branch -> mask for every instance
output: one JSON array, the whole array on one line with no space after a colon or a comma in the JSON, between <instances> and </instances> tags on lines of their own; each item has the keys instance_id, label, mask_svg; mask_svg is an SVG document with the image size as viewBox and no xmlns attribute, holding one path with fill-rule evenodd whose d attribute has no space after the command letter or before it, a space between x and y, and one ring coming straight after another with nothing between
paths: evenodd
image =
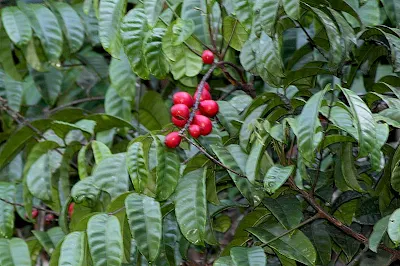
<instances>
[{"instance_id":1,"label":"branch","mask_svg":"<svg viewBox=\"0 0 400 266\"><path fill-rule=\"evenodd\" d=\"M91 97L75 100L63 105L57 107L48 111L49 114L53 113L70 106L76 105L81 103L93 101L103 100L106 98L102 96L93 96L95 97Z\"/></svg>"},{"instance_id":2,"label":"branch","mask_svg":"<svg viewBox=\"0 0 400 266\"><path fill-rule=\"evenodd\" d=\"M32 206L32 209L36 209L47 213L51 213L58 216L60 215L58 213L51 210L46 209L41 207L36 206ZM17 206L25 208L25 205L20 203L11 202L5 199L1 198L0 197L0 201L2 201L8 204L15 206Z\"/></svg>"}]
</instances>

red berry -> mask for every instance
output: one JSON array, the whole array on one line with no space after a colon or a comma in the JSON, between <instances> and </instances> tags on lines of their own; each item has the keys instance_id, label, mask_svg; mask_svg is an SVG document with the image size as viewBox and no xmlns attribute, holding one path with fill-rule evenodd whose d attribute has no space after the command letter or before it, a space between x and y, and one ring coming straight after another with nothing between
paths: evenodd
<instances>
[{"instance_id":1,"label":"red berry","mask_svg":"<svg viewBox=\"0 0 400 266\"><path fill-rule=\"evenodd\" d=\"M193 120L193 124L198 125L200 128L201 135L207 135L211 133L212 129L212 125L211 121L208 117L201 115L195 115Z\"/></svg>"},{"instance_id":2,"label":"red berry","mask_svg":"<svg viewBox=\"0 0 400 266\"><path fill-rule=\"evenodd\" d=\"M201 135L201 131L200 126L196 125L197 124L193 124L191 125L190 125L188 130L190 135L194 138L197 138Z\"/></svg>"},{"instance_id":3,"label":"red berry","mask_svg":"<svg viewBox=\"0 0 400 266\"><path fill-rule=\"evenodd\" d=\"M202 114L198 109L195 113L195 115L202 115Z\"/></svg>"},{"instance_id":4,"label":"red berry","mask_svg":"<svg viewBox=\"0 0 400 266\"><path fill-rule=\"evenodd\" d=\"M170 132L165 138L165 145L170 148L176 148L180 143L182 138L180 137L178 132Z\"/></svg>"},{"instance_id":5,"label":"red berry","mask_svg":"<svg viewBox=\"0 0 400 266\"><path fill-rule=\"evenodd\" d=\"M173 103L176 104L183 104L187 106L189 108L193 106L193 101L192 97L189 93L185 92L178 92L173 95Z\"/></svg>"},{"instance_id":6,"label":"red berry","mask_svg":"<svg viewBox=\"0 0 400 266\"><path fill-rule=\"evenodd\" d=\"M203 86L204 90L210 91L210 85L206 82L204 82L204 88ZM199 89L200 85L199 83L199 87L198 85L197 90Z\"/></svg>"},{"instance_id":7,"label":"red berry","mask_svg":"<svg viewBox=\"0 0 400 266\"><path fill-rule=\"evenodd\" d=\"M37 209L33 209L31 213L32 214L32 218L35 219L38 215L38 210Z\"/></svg>"},{"instance_id":8,"label":"red berry","mask_svg":"<svg viewBox=\"0 0 400 266\"><path fill-rule=\"evenodd\" d=\"M212 98L211 95L207 90L203 89L200 97L200 101L209 100L213 99ZM196 90L193 98L195 101L197 98L198 90Z\"/></svg>"},{"instance_id":9,"label":"red berry","mask_svg":"<svg viewBox=\"0 0 400 266\"><path fill-rule=\"evenodd\" d=\"M75 203L73 202L69 205L68 210L69 217L71 217L74 211L74 207Z\"/></svg>"},{"instance_id":10,"label":"red berry","mask_svg":"<svg viewBox=\"0 0 400 266\"><path fill-rule=\"evenodd\" d=\"M212 64L214 61L214 54L209 50L204 50L202 54L202 59L204 64Z\"/></svg>"},{"instance_id":11,"label":"red berry","mask_svg":"<svg viewBox=\"0 0 400 266\"><path fill-rule=\"evenodd\" d=\"M187 119L183 120L178 119L174 117L172 117L172 121L174 125L175 124L176 126L181 128L184 127L185 123L186 125Z\"/></svg>"},{"instance_id":12,"label":"red berry","mask_svg":"<svg viewBox=\"0 0 400 266\"><path fill-rule=\"evenodd\" d=\"M50 214L46 214L45 219L46 224L50 224L54 219L55 218L53 214L49 213Z\"/></svg>"},{"instance_id":13,"label":"red berry","mask_svg":"<svg viewBox=\"0 0 400 266\"><path fill-rule=\"evenodd\" d=\"M189 107L184 104L176 104L171 107L171 112L172 116L178 119L183 120L188 119L190 114L190 112Z\"/></svg>"},{"instance_id":14,"label":"red berry","mask_svg":"<svg viewBox=\"0 0 400 266\"><path fill-rule=\"evenodd\" d=\"M199 103L199 109L203 115L207 116L208 117L213 117L218 113L219 109L218 103L212 100L206 100Z\"/></svg>"}]
</instances>

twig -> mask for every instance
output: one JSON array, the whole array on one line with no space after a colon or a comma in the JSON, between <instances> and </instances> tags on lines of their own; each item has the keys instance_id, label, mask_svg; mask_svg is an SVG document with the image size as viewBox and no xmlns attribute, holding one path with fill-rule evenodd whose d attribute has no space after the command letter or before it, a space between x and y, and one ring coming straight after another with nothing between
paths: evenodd
<instances>
[{"instance_id":1,"label":"twig","mask_svg":"<svg viewBox=\"0 0 400 266\"><path fill-rule=\"evenodd\" d=\"M32 206L32 209L36 209L47 213L51 213L58 216L60 215L58 213L51 210L46 209L41 207L36 206ZM8 204L15 206L17 206L25 208L25 205L20 203L11 202L5 199L1 198L0 197L0 201L2 201Z\"/></svg>"},{"instance_id":2,"label":"twig","mask_svg":"<svg viewBox=\"0 0 400 266\"><path fill-rule=\"evenodd\" d=\"M313 216L299 224L289 230L288 230L281 234L262 244L261 247L264 247L275 241L288 234L301 227L302 227L307 224L313 222L313 221L318 219L321 218L319 213L318 213Z\"/></svg>"},{"instance_id":3,"label":"twig","mask_svg":"<svg viewBox=\"0 0 400 266\"><path fill-rule=\"evenodd\" d=\"M305 34L308 40L310 45L312 46L310 47L316 48L319 52L327 61L329 60L316 44L312 38L306 30L301 24L299 21L296 21Z\"/></svg>"},{"instance_id":4,"label":"twig","mask_svg":"<svg viewBox=\"0 0 400 266\"><path fill-rule=\"evenodd\" d=\"M91 97L75 100L63 105L57 107L48 111L48 113L53 113L70 106L76 105L81 103L93 101L103 100L106 98L102 96L93 96L95 97Z\"/></svg>"},{"instance_id":5,"label":"twig","mask_svg":"<svg viewBox=\"0 0 400 266\"><path fill-rule=\"evenodd\" d=\"M120 208L115 210L116 211L109 212L108 215L114 215L125 209L125 206L124 206Z\"/></svg>"}]
</instances>

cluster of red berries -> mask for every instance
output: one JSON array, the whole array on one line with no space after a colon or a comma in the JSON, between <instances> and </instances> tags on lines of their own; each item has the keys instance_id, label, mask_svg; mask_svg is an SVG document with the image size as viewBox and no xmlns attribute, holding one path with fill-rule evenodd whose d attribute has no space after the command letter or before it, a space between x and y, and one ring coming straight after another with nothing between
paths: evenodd
<instances>
[{"instance_id":1,"label":"cluster of red berries","mask_svg":"<svg viewBox=\"0 0 400 266\"><path fill-rule=\"evenodd\" d=\"M54 214L50 213L48 213L47 215L46 213L45 220L46 224L51 224L51 223L55 218ZM71 217L74 211L74 207L75 203L73 201L68 207L68 214L71 219ZM36 219L39 213L40 212L36 209L33 209L31 213L33 219Z\"/></svg>"}]
</instances>

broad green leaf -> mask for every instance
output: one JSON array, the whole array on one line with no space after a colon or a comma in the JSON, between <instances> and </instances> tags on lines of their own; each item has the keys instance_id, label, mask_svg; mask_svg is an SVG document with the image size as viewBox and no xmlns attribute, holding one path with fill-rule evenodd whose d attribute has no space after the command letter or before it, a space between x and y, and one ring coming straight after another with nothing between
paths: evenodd
<instances>
[{"instance_id":1,"label":"broad green leaf","mask_svg":"<svg viewBox=\"0 0 400 266\"><path fill-rule=\"evenodd\" d=\"M106 94L105 99L104 105L106 113L120 118L126 121L130 121L131 119L131 108L130 103L119 96L117 92L113 87L109 87Z\"/></svg>"},{"instance_id":2,"label":"broad green leaf","mask_svg":"<svg viewBox=\"0 0 400 266\"><path fill-rule=\"evenodd\" d=\"M35 70L32 70L31 73L32 76L37 88L45 101L50 105L54 105L61 91L61 87L63 79L63 73L54 67L50 67L47 72L39 72Z\"/></svg>"},{"instance_id":3,"label":"broad green leaf","mask_svg":"<svg viewBox=\"0 0 400 266\"><path fill-rule=\"evenodd\" d=\"M0 43L0 63L5 73L17 80L21 80L22 79L20 74L16 67L12 52L12 45L11 41L8 36L3 27L0 27L0 37L2 41Z\"/></svg>"},{"instance_id":4,"label":"broad green leaf","mask_svg":"<svg viewBox=\"0 0 400 266\"><path fill-rule=\"evenodd\" d=\"M123 253L123 245L121 232L120 228L120 224L118 220L115 216L111 216L107 214L98 214L90 218L87 228L87 235L90 253L93 261L94 265L121 265Z\"/></svg>"},{"instance_id":5,"label":"broad green leaf","mask_svg":"<svg viewBox=\"0 0 400 266\"><path fill-rule=\"evenodd\" d=\"M357 191L362 192L363 190L358 182L357 177L358 175L354 165L353 151L353 147L352 143L343 143L342 145L341 162L341 170L344 178L348 186L352 188Z\"/></svg>"},{"instance_id":6,"label":"broad green leaf","mask_svg":"<svg viewBox=\"0 0 400 266\"><path fill-rule=\"evenodd\" d=\"M71 195L74 200L74 202L79 203L86 201L88 201L92 204L96 202L99 196L101 188L94 182L96 181L92 176L88 176L75 184L72 188L71 193Z\"/></svg>"},{"instance_id":7,"label":"broad green leaf","mask_svg":"<svg viewBox=\"0 0 400 266\"><path fill-rule=\"evenodd\" d=\"M215 231L224 233L228 231L228 230L231 226L232 223L230 217L226 215L220 215L222 216L218 216L213 222L212 226Z\"/></svg>"},{"instance_id":8,"label":"broad green leaf","mask_svg":"<svg viewBox=\"0 0 400 266\"><path fill-rule=\"evenodd\" d=\"M210 43L210 35L208 30L207 21L207 16L203 15L207 13L206 0L187 0L183 1L181 11L181 18L184 20L193 20L195 27L194 31L194 35L202 41L202 42L207 44Z\"/></svg>"},{"instance_id":9,"label":"broad green leaf","mask_svg":"<svg viewBox=\"0 0 400 266\"><path fill-rule=\"evenodd\" d=\"M75 10L71 6L66 3L60 2L55 2L51 4L56 8L56 9L62 19L62 23L63 25L62 29L67 42L71 53L75 53L82 47L84 40L85 34L84 27L79 16Z\"/></svg>"},{"instance_id":10,"label":"broad green leaf","mask_svg":"<svg viewBox=\"0 0 400 266\"><path fill-rule=\"evenodd\" d=\"M147 63L148 68L151 74L157 78L162 79L166 77L170 70L168 61L162 49L162 39L165 34L166 29L162 28L154 28L144 44L144 51Z\"/></svg>"},{"instance_id":11,"label":"broad green leaf","mask_svg":"<svg viewBox=\"0 0 400 266\"><path fill-rule=\"evenodd\" d=\"M52 199L51 188L51 178L50 159L48 153L42 155L33 163L28 172L26 178L28 187L31 193L36 197L40 199L48 201Z\"/></svg>"},{"instance_id":12,"label":"broad green leaf","mask_svg":"<svg viewBox=\"0 0 400 266\"><path fill-rule=\"evenodd\" d=\"M219 109L217 116L219 120L224 127L229 132L230 136L235 136L238 132L238 128L233 125L232 122L239 119L239 113L237 109L233 106L234 101L231 103L224 101L218 101Z\"/></svg>"},{"instance_id":13,"label":"broad green leaf","mask_svg":"<svg viewBox=\"0 0 400 266\"><path fill-rule=\"evenodd\" d=\"M19 238L13 238L9 240L2 238L0 241L0 264L6 266L30 266L32 265L29 251L28 247L25 241Z\"/></svg>"},{"instance_id":14,"label":"broad green leaf","mask_svg":"<svg viewBox=\"0 0 400 266\"><path fill-rule=\"evenodd\" d=\"M241 64L246 71L255 72L256 72L256 54L252 47L252 46L257 44L254 44L260 41L253 36L251 35L250 34L250 38L246 41L242 47L241 52L239 57L240 61Z\"/></svg>"},{"instance_id":15,"label":"broad green leaf","mask_svg":"<svg viewBox=\"0 0 400 266\"><path fill-rule=\"evenodd\" d=\"M318 220L318 221L313 222L310 229L310 234L309 234L311 242L313 243L318 255L319 260L321 261L322 265L328 265L331 260L332 245L330 237L328 232L326 226L322 220Z\"/></svg>"},{"instance_id":16,"label":"broad green leaf","mask_svg":"<svg viewBox=\"0 0 400 266\"><path fill-rule=\"evenodd\" d=\"M248 248L244 247L236 247L232 248L230 254L233 262L235 266L265 266L267 262L267 259L263 249L260 247L256 246Z\"/></svg>"},{"instance_id":17,"label":"broad green leaf","mask_svg":"<svg viewBox=\"0 0 400 266\"><path fill-rule=\"evenodd\" d=\"M254 125L256 120L260 117L261 117L267 107L267 105L261 105L254 110L245 118L240 130L239 137L239 142L241 147L247 152L248 148L252 131Z\"/></svg>"},{"instance_id":18,"label":"broad green leaf","mask_svg":"<svg viewBox=\"0 0 400 266\"><path fill-rule=\"evenodd\" d=\"M16 45L20 47L27 44L32 37L32 33L31 26L27 17L18 7L14 6L3 7L1 14L2 22L3 22L3 26L9 37Z\"/></svg>"},{"instance_id":19,"label":"broad green leaf","mask_svg":"<svg viewBox=\"0 0 400 266\"><path fill-rule=\"evenodd\" d=\"M368 245L369 243L369 249L375 252L375 253L379 252L377 250L380 243L382 239L388 228L388 227L390 216L388 216L390 215L386 216L381 219L374 225L373 230L369 238L369 240Z\"/></svg>"},{"instance_id":20,"label":"broad green leaf","mask_svg":"<svg viewBox=\"0 0 400 266\"><path fill-rule=\"evenodd\" d=\"M91 145L92 147L93 153L95 160L96 164L98 164L104 159L112 154L109 148L103 143L99 141L92 141Z\"/></svg>"},{"instance_id":21,"label":"broad green leaf","mask_svg":"<svg viewBox=\"0 0 400 266\"><path fill-rule=\"evenodd\" d=\"M34 31L39 38L42 44L44 52L50 62L57 63L62 52L63 41L61 28L54 14L47 8L41 4L33 4L17 3L22 10L28 17Z\"/></svg>"},{"instance_id":22,"label":"broad green leaf","mask_svg":"<svg viewBox=\"0 0 400 266\"><path fill-rule=\"evenodd\" d=\"M297 121L298 142L299 148L304 159L310 162L314 160L315 154L315 150L321 140L322 134L321 132L316 132L320 124L318 117L319 111L320 106L326 90L324 90L315 94L308 100L303 109L300 115L298 116Z\"/></svg>"},{"instance_id":23,"label":"broad green leaf","mask_svg":"<svg viewBox=\"0 0 400 266\"><path fill-rule=\"evenodd\" d=\"M296 197L289 195L284 195L286 196L281 196L275 199L271 198L264 198L263 203L268 209L283 226L288 229L292 228L300 223L303 217L301 210L301 206L299 201Z\"/></svg>"},{"instance_id":24,"label":"broad green leaf","mask_svg":"<svg viewBox=\"0 0 400 266\"><path fill-rule=\"evenodd\" d=\"M125 12L127 3L126 0L100 0L99 15L99 37L103 47L108 52L114 57L118 58L120 54L121 44L121 39L120 28L122 19Z\"/></svg>"},{"instance_id":25,"label":"broad green leaf","mask_svg":"<svg viewBox=\"0 0 400 266\"><path fill-rule=\"evenodd\" d=\"M161 129L170 122L170 118L169 111L164 102L160 94L152 91L148 91L144 96L141 101L139 107L139 116L138 121L142 124L149 130L156 130Z\"/></svg>"},{"instance_id":26,"label":"broad green leaf","mask_svg":"<svg viewBox=\"0 0 400 266\"><path fill-rule=\"evenodd\" d=\"M32 232L46 251L48 254L52 254L58 244L61 242L65 235L64 234L60 227L53 227L46 232L42 231L34 230Z\"/></svg>"},{"instance_id":27,"label":"broad green leaf","mask_svg":"<svg viewBox=\"0 0 400 266\"><path fill-rule=\"evenodd\" d=\"M283 185L292 173L294 169L294 165L289 166L285 166L277 165L271 167L266 174L264 178L264 187L268 193L272 194Z\"/></svg>"},{"instance_id":28,"label":"broad green leaf","mask_svg":"<svg viewBox=\"0 0 400 266\"><path fill-rule=\"evenodd\" d=\"M76 231L67 235L63 241L61 245L60 255L58 263L59 266L70 266L68 265L84 266L85 250L85 233Z\"/></svg>"},{"instance_id":29,"label":"broad green leaf","mask_svg":"<svg viewBox=\"0 0 400 266\"><path fill-rule=\"evenodd\" d=\"M5 75L4 82L5 87L8 106L15 111L19 112L22 101L23 91L23 83L14 79L8 75Z\"/></svg>"},{"instance_id":30,"label":"broad green leaf","mask_svg":"<svg viewBox=\"0 0 400 266\"><path fill-rule=\"evenodd\" d=\"M140 77L144 79L149 79L149 71L146 59L143 48L145 44L148 37L148 33L149 27L146 16L143 9L139 8L131 9L123 19L121 26L121 34L123 46L126 54L127 55L133 71Z\"/></svg>"},{"instance_id":31,"label":"broad green leaf","mask_svg":"<svg viewBox=\"0 0 400 266\"><path fill-rule=\"evenodd\" d=\"M250 182L254 184L257 181L261 181L262 179L260 171L260 168L262 164L262 157L266 155L266 164L265 162L266 169L271 169L269 168L273 166L273 162L272 159L265 151L271 139L269 137L265 137L260 141L255 141L252 146L251 150L246 163L246 175Z\"/></svg>"},{"instance_id":32,"label":"broad green leaf","mask_svg":"<svg viewBox=\"0 0 400 266\"><path fill-rule=\"evenodd\" d=\"M78 168L79 178L82 179L86 178L88 175L88 169L87 165L88 163L86 159L86 154L88 146L86 144L84 147L83 145L78 154L77 160L78 162Z\"/></svg>"},{"instance_id":33,"label":"broad green leaf","mask_svg":"<svg viewBox=\"0 0 400 266\"><path fill-rule=\"evenodd\" d=\"M395 244L397 247L400 243L400 209L398 209L394 211L390 216L387 229L388 234L390 238Z\"/></svg>"},{"instance_id":34,"label":"broad green leaf","mask_svg":"<svg viewBox=\"0 0 400 266\"><path fill-rule=\"evenodd\" d=\"M253 28L258 36L260 30L265 32L268 36L273 36L275 32L275 25L278 14L278 10L280 2L272 0L259 0L255 1L254 8L256 15L253 21Z\"/></svg>"},{"instance_id":35,"label":"broad green leaf","mask_svg":"<svg viewBox=\"0 0 400 266\"><path fill-rule=\"evenodd\" d=\"M93 171L93 178L95 181L95 185L101 189L109 193L111 199L115 199L117 197L121 194L127 191L129 187L129 177L127 172L125 163L126 161L125 154L121 153L117 154L111 155L102 160ZM85 179L80 182L87 180Z\"/></svg>"},{"instance_id":36,"label":"broad green leaf","mask_svg":"<svg viewBox=\"0 0 400 266\"><path fill-rule=\"evenodd\" d=\"M141 193L143 192L146 186L149 175L149 173L144 155L143 144L142 142L136 142L129 146L127 153L127 161L126 163L128 172L136 192Z\"/></svg>"},{"instance_id":37,"label":"broad green leaf","mask_svg":"<svg viewBox=\"0 0 400 266\"><path fill-rule=\"evenodd\" d=\"M283 6L286 13L289 17L295 20L299 19L300 15L300 1L298 0L282 0Z\"/></svg>"},{"instance_id":38,"label":"broad green leaf","mask_svg":"<svg viewBox=\"0 0 400 266\"><path fill-rule=\"evenodd\" d=\"M135 240L136 240L139 251L146 257L146 259L152 262L158 257L160 250L162 234L162 217L159 203L150 197L133 193L126 198L125 203L126 211L132 235Z\"/></svg>"},{"instance_id":39,"label":"broad green leaf","mask_svg":"<svg viewBox=\"0 0 400 266\"><path fill-rule=\"evenodd\" d=\"M393 24L393 25L398 27L400 24L400 2L395 0L382 0L381 2L383 5L384 9L386 12L386 13Z\"/></svg>"},{"instance_id":40,"label":"broad green leaf","mask_svg":"<svg viewBox=\"0 0 400 266\"><path fill-rule=\"evenodd\" d=\"M7 203L3 201L0 201L0 235L3 237L7 238L12 236L13 235L14 225L14 206L11 204ZM15 187L13 184L4 182L0 182L0 192L1 198L10 202L14 202Z\"/></svg>"},{"instance_id":41,"label":"broad green leaf","mask_svg":"<svg viewBox=\"0 0 400 266\"><path fill-rule=\"evenodd\" d=\"M175 212L178 223L182 233L188 241L196 245L202 245L205 237L206 219L207 214L205 178L202 167L199 169L188 173L180 179L176 191Z\"/></svg>"},{"instance_id":42,"label":"broad green leaf","mask_svg":"<svg viewBox=\"0 0 400 266\"><path fill-rule=\"evenodd\" d=\"M230 43L228 44L234 49L238 51L240 51L244 45L247 40L248 40L249 34L245 28L239 21L232 17L228 16L226 16L223 21L223 37L226 43Z\"/></svg>"},{"instance_id":43,"label":"broad green leaf","mask_svg":"<svg viewBox=\"0 0 400 266\"><path fill-rule=\"evenodd\" d=\"M112 88L114 88L120 97L125 100L129 102L135 97L136 87L136 77L132 70L128 59L125 53L121 52L118 59L112 58L110 63L109 72L111 83Z\"/></svg>"},{"instance_id":44,"label":"broad green leaf","mask_svg":"<svg viewBox=\"0 0 400 266\"><path fill-rule=\"evenodd\" d=\"M164 143L161 143L155 136L156 146L157 161L156 172L156 198L160 201L164 201L168 199L175 190L180 176L180 164L179 157L175 150L167 148Z\"/></svg>"},{"instance_id":45,"label":"broad green leaf","mask_svg":"<svg viewBox=\"0 0 400 266\"><path fill-rule=\"evenodd\" d=\"M188 20L184 20L179 18L177 18L177 20L170 25L168 31L170 31L171 37L171 41L173 46L177 46L183 43L190 38L194 31L195 26L193 20L189 19Z\"/></svg>"},{"instance_id":46,"label":"broad green leaf","mask_svg":"<svg viewBox=\"0 0 400 266\"><path fill-rule=\"evenodd\" d=\"M216 266L232 266L233 264L232 258L229 256L222 256L224 257L220 257L216 260L215 261L213 265Z\"/></svg>"},{"instance_id":47,"label":"broad green leaf","mask_svg":"<svg viewBox=\"0 0 400 266\"><path fill-rule=\"evenodd\" d=\"M264 193L261 188L252 185L248 179L230 171L228 173L236 185L236 186L243 196L248 200L251 205L257 206L261 201L264 196ZM233 157L227 149L223 147L216 145L211 145L212 150L216 155L219 160L225 165L236 172L242 174L242 172L240 168Z\"/></svg>"},{"instance_id":48,"label":"broad green leaf","mask_svg":"<svg viewBox=\"0 0 400 266\"><path fill-rule=\"evenodd\" d=\"M282 226L270 219L261 227L254 227L247 230L254 235L264 243L268 243L268 246L275 250L281 254L289 258L300 262L306 265L315 265L316 258L317 254L312 244L308 238L299 230L297 230L278 239L271 242L270 241L276 237L279 236L286 231Z\"/></svg>"},{"instance_id":49,"label":"broad green leaf","mask_svg":"<svg viewBox=\"0 0 400 266\"><path fill-rule=\"evenodd\" d=\"M352 91L344 88L341 88L346 98L350 105L351 112L353 116L354 122L357 126L360 150L359 151L359 157L365 156L373 151L376 140L376 124L371 112L366 104L362 100L361 98Z\"/></svg>"},{"instance_id":50,"label":"broad green leaf","mask_svg":"<svg viewBox=\"0 0 400 266\"><path fill-rule=\"evenodd\" d=\"M104 131L109 130L115 128L121 128L125 127L129 128L133 128L132 124L124 120L114 116L105 114L93 114L95 115L90 115L86 117L87 120L91 120L95 121L96 125L93 130L95 133Z\"/></svg>"},{"instance_id":51,"label":"broad green leaf","mask_svg":"<svg viewBox=\"0 0 400 266\"><path fill-rule=\"evenodd\" d=\"M157 22L158 21L158 17L160 16L163 9L164 1L162 0L143 0L143 4L145 13L147 17L147 19L151 27L153 27Z\"/></svg>"},{"instance_id":52,"label":"broad green leaf","mask_svg":"<svg viewBox=\"0 0 400 266\"><path fill-rule=\"evenodd\" d=\"M252 18L253 13L252 11L254 3L254 1L248 0L235 0L233 1L232 1L234 9L236 16L241 23L248 29L250 29L252 24L253 16Z\"/></svg>"}]
</instances>

